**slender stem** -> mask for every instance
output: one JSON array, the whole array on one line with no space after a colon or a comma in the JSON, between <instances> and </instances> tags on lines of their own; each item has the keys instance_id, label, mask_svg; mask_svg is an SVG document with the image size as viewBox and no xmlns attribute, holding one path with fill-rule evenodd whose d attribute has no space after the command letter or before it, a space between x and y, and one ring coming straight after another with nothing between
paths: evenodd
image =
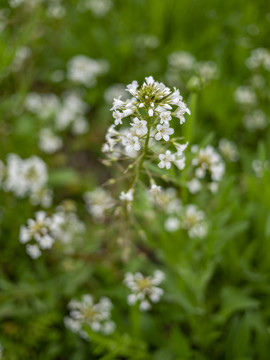
<instances>
[{"instance_id":1,"label":"slender stem","mask_svg":"<svg viewBox=\"0 0 270 360\"><path fill-rule=\"evenodd\" d=\"M141 169L143 165L143 163L147 155L149 143L150 137L150 131L151 125L149 120L148 118L148 122L147 126L148 130L145 142L144 150L139 163L138 164L137 169L136 167L135 173L130 186L130 189L134 188L136 184L140 174Z\"/></svg>"}]
</instances>

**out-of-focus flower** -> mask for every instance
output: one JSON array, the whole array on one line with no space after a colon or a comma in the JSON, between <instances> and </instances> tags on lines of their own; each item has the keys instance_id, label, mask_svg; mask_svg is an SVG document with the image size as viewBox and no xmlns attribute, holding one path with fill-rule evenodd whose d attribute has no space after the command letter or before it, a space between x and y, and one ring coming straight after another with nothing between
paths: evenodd
<instances>
[{"instance_id":1,"label":"out-of-focus flower","mask_svg":"<svg viewBox=\"0 0 270 360\"><path fill-rule=\"evenodd\" d=\"M113 306L109 298L103 296L98 303L94 303L92 295L87 294L82 296L81 301L75 300L71 300L68 306L70 310L69 316L66 316L64 320L66 327L75 333L78 333L83 339L90 340L88 334L84 331L83 326L84 325L90 328L92 331L100 333L104 335L108 335L112 333L115 329L115 323L111 319L111 310Z\"/></svg>"},{"instance_id":2,"label":"out-of-focus flower","mask_svg":"<svg viewBox=\"0 0 270 360\"><path fill-rule=\"evenodd\" d=\"M160 299L164 292L158 285L159 285L164 281L165 277L164 273L160 270L156 270L152 276L145 276L138 272L134 273L136 274L128 273L125 275L124 284L131 290L131 294L128 296L127 300L129 305L133 305L139 302L139 307L141 311L146 311L152 308L151 302L156 303L160 301Z\"/></svg>"},{"instance_id":3,"label":"out-of-focus flower","mask_svg":"<svg viewBox=\"0 0 270 360\"><path fill-rule=\"evenodd\" d=\"M98 60L92 59L84 55L76 55L68 62L67 67L67 78L71 81L79 83L84 85L87 87L92 87L96 84L97 78L100 75L106 73L109 67L109 63L103 59Z\"/></svg>"}]
</instances>

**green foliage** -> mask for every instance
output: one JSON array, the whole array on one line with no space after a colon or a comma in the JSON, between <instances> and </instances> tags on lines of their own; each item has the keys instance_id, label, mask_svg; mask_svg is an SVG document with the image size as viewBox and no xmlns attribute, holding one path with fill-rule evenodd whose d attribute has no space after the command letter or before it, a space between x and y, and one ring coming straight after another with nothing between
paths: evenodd
<instances>
[{"instance_id":1,"label":"green foliage","mask_svg":"<svg viewBox=\"0 0 270 360\"><path fill-rule=\"evenodd\" d=\"M266 168L262 176L257 176L251 164L256 158L265 163L270 157L270 138L269 127L250 133L243 125L243 112L234 99L235 90L242 85L250 85L250 71L244 64L252 49L269 46L270 17L268 1L162 0L116 0L106 15L99 17L89 10L78 11L78 0L61 1L66 13L63 17L49 17L47 7L51 0L33 7L28 3L13 9L8 1L2 1L0 6L0 160L6 163L7 154L15 153L24 159L36 154L45 161L49 170L49 186L54 190L54 204L48 208L49 214L66 199L72 199L86 228L85 234L72 253L60 246L36 260L30 259L19 239L20 228L41 206L31 204L28 198L16 198L13 193L0 188L0 343L3 347L3 359L10 360L89 360L270 360L270 284L270 171ZM83 194L113 178L117 164L107 168L103 165L101 148L107 128L112 124L111 105L104 100L104 92L115 83L127 84L136 79L141 83L145 76L153 75L157 81L167 82L168 55L181 50L191 52L199 61L210 60L217 64L220 76L205 85L195 77L182 82L180 90L192 113L176 135L190 142L186 154L186 168L182 171L171 169L166 173L147 159L143 175L138 183L138 195L130 222L112 222L96 223L85 209ZM78 91L89 106L86 116L90 129L86 134L75 135L69 128L62 132L63 147L55 154L45 154L38 146L39 131L44 127L53 128L53 116L43 117L25 110L24 101L29 92L56 94L59 98L69 91ZM149 186L147 172L153 173L163 185L174 187L183 205L194 203L206 213L208 236L204 239L190 239L184 229L170 233L164 228L165 214L158 210L153 214L144 195L145 188ZM191 173L190 147L195 144L204 147L210 144L216 147L221 137L235 142L239 152L239 161L226 163L226 172L217 194L207 191L191 194L184 185ZM70 300L87 293L92 294L96 300L107 295L113 302L112 318L116 324L116 331L111 335L102 335L85 326L90 339L86 341L66 328L64 322ZM166 275L163 298L149 312L143 313L127 304L127 290L122 282L126 272L140 271L147 275L160 268ZM110 65L108 72L98 77L95 86L88 88L69 81L66 76L67 63L74 55L83 54L94 59L106 59ZM257 91L261 110L269 113L269 72L258 71L266 82L263 89ZM16 50L23 46L30 47L31 55L17 72L11 69ZM152 35L159 41L157 46L144 46L142 35ZM124 190L124 176L113 188L114 197ZM63 74L63 80L53 80L53 74Z\"/></svg>"}]
</instances>

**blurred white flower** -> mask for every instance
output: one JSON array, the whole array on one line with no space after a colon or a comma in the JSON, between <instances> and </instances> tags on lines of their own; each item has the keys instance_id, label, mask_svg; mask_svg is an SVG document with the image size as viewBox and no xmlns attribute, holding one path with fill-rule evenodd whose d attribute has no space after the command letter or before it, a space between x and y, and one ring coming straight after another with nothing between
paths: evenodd
<instances>
[{"instance_id":1,"label":"blurred white flower","mask_svg":"<svg viewBox=\"0 0 270 360\"><path fill-rule=\"evenodd\" d=\"M236 144L226 139L221 139L219 142L219 149L222 154L225 158L227 160L232 162L236 162L239 158L239 153Z\"/></svg>"},{"instance_id":2,"label":"blurred white flower","mask_svg":"<svg viewBox=\"0 0 270 360\"><path fill-rule=\"evenodd\" d=\"M83 329L83 325L88 326L92 331L100 333L104 335L108 335L112 333L115 329L115 323L111 319L111 310L113 306L109 298L103 296L98 303L94 303L92 295L87 294L82 296L81 301L75 300L71 300L68 306L70 310L69 316L65 317L64 320L66 327L75 333L78 333L82 338L90 340L87 334Z\"/></svg>"},{"instance_id":3,"label":"blurred white flower","mask_svg":"<svg viewBox=\"0 0 270 360\"><path fill-rule=\"evenodd\" d=\"M126 193L122 191L119 197L120 200L123 201L132 202L133 200L133 189L130 189L130 190L126 192Z\"/></svg>"},{"instance_id":4,"label":"blurred white flower","mask_svg":"<svg viewBox=\"0 0 270 360\"><path fill-rule=\"evenodd\" d=\"M265 70L270 71L270 52L268 49L264 48L258 48L252 50L249 58L246 59L245 63L248 68L252 70L256 69L260 67L263 67Z\"/></svg>"},{"instance_id":5,"label":"blurred white flower","mask_svg":"<svg viewBox=\"0 0 270 360\"><path fill-rule=\"evenodd\" d=\"M242 106L251 107L256 105L257 103L257 98L256 94L252 88L248 86L239 86L234 93L234 98L237 103L238 103Z\"/></svg>"},{"instance_id":6,"label":"blurred white flower","mask_svg":"<svg viewBox=\"0 0 270 360\"><path fill-rule=\"evenodd\" d=\"M115 200L110 196L109 192L105 190L102 188L96 188L95 190L87 192L84 195L84 199L86 203L86 208L89 213L93 216L95 220L100 221L104 220L107 211L111 209L115 206Z\"/></svg>"},{"instance_id":7,"label":"blurred white flower","mask_svg":"<svg viewBox=\"0 0 270 360\"><path fill-rule=\"evenodd\" d=\"M152 276L145 276L138 272L134 274L130 273L126 273L124 281L124 284L131 290L131 294L128 296L127 301L130 306L131 306L139 302L139 307L141 311L146 311L152 308L151 302L156 303L160 301L160 299L164 292L158 285L159 285L164 281L165 277L164 273L159 270L155 270Z\"/></svg>"},{"instance_id":8,"label":"blurred white flower","mask_svg":"<svg viewBox=\"0 0 270 360\"><path fill-rule=\"evenodd\" d=\"M68 80L83 84L88 87L93 87L96 83L98 76L107 72L109 65L107 61L103 59L99 60L92 59L84 55L76 55L68 62L67 67L67 76Z\"/></svg>"},{"instance_id":9,"label":"blurred white flower","mask_svg":"<svg viewBox=\"0 0 270 360\"><path fill-rule=\"evenodd\" d=\"M248 113L246 114L243 119L244 126L251 132L258 130L261 130L267 127L268 124L267 119L265 114L262 110L258 109L257 109L250 113Z\"/></svg>"},{"instance_id":10,"label":"blurred white flower","mask_svg":"<svg viewBox=\"0 0 270 360\"><path fill-rule=\"evenodd\" d=\"M39 134L39 148L43 151L49 154L51 154L55 152L61 148L62 144L63 143L61 138L53 133L53 131L49 128L42 128Z\"/></svg>"},{"instance_id":11,"label":"blurred white flower","mask_svg":"<svg viewBox=\"0 0 270 360\"><path fill-rule=\"evenodd\" d=\"M34 113L36 116L42 118L40 119L45 119L52 116L56 114L59 109L60 105L59 98L55 95L50 93L46 94L40 94L33 92L29 92L26 97L24 103L25 108L30 112Z\"/></svg>"}]
</instances>

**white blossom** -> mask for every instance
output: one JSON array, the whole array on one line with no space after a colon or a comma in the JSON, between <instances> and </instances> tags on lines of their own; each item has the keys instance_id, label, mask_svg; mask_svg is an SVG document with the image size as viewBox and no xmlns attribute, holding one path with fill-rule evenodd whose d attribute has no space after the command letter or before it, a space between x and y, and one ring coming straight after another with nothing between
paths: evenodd
<instances>
[{"instance_id":1,"label":"white blossom","mask_svg":"<svg viewBox=\"0 0 270 360\"><path fill-rule=\"evenodd\" d=\"M162 295L164 291L158 286L164 281L165 277L164 273L159 270L155 270L152 276L145 276L138 272L134 274L130 273L126 273L124 280L124 284L128 287L131 292L132 293L128 295L127 300L128 304L131 306L139 302L139 307L141 311L146 311L152 308L151 302L155 303L159 302Z\"/></svg>"},{"instance_id":2,"label":"white blossom","mask_svg":"<svg viewBox=\"0 0 270 360\"><path fill-rule=\"evenodd\" d=\"M169 124L167 123L163 123L165 124L158 124L157 127L157 134L155 135L155 139L157 140L161 140L162 138L166 141L168 141L170 137L174 132L174 129L169 127Z\"/></svg>"},{"instance_id":3,"label":"white blossom","mask_svg":"<svg viewBox=\"0 0 270 360\"><path fill-rule=\"evenodd\" d=\"M170 169L171 167L171 162L175 161L175 155L171 154L171 151L167 150L165 154L160 154L159 157L160 161L158 165L159 168L163 168L166 167L166 169Z\"/></svg>"},{"instance_id":4,"label":"white blossom","mask_svg":"<svg viewBox=\"0 0 270 360\"><path fill-rule=\"evenodd\" d=\"M88 57L84 55L76 55L68 62L67 67L67 78L74 82L80 83L88 87L93 87L96 83L98 76L105 73L108 69L109 65L106 60L95 60Z\"/></svg>"},{"instance_id":5,"label":"white blossom","mask_svg":"<svg viewBox=\"0 0 270 360\"><path fill-rule=\"evenodd\" d=\"M110 196L109 192L101 188L96 188L95 190L87 192L84 195L84 199L86 203L86 208L89 213L93 216L95 220L100 221L104 220L106 212L113 208L115 205L115 200Z\"/></svg>"},{"instance_id":6,"label":"white blossom","mask_svg":"<svg viewBox=\"0 0 270 360\"><path fill-rule=\"evenodd\" d=\"M220 151L225 158L226 159L229 161L234 162L238 160L239 159L239 155L236 144L226 139L221 139L219 142L219 147Z\"/></svg>"},{"instance_id":7,"label":"white blossom","mask_svg":"<svg viewBox=\"0 0 270 360\"><path fill-rule=\"evenodd\" d=\"M122 191L119 197L119 199L123 201L132 202L133 200L133 189L130 189L130 190L126 192L126 193Z\"/></svg>"},{"instance_id":8,"label":"white blossom","mask_svg":"<svg viewBox=\"0 0 270 360\"><path fill-rule=\"evenodd\" d=\"M59 150L62 145L62 139L58 136L54 134L50 128L42 128L39 134L39 145L40 149L49 154L51 154Z\"/></svg>"},{"instance_id":9,"label":"white blossom","mask_svg":"<svg viewBox=\"0 0 270 360\"><path fill-rule=\"evenodd\" d=\"M115 329L115 323L111 319L111 310L113 306L111 300L106 297L102 297L98 303L94 303L93 297L88 294L82 296L81 301L75 300L71 300L68 306L70 310L69 316L65 317L64 321L67 328L74 332L79 334L81 337L89 340L89 337L83 329L83 325L85 325L91 329L92 331L100 333L104 335L108 335L112 333Z\"/></svg>"},{"instance_id":10,"label":"white blossom","mask_svg":"<svg viewBox=\"0 0 270 360\"><path fill-rule=\"evenodd\" d=\"M147 121L143 120L139 120L136 116L133 120L133 123L131 123L132 131L134 131L137 136L142 136L146 135L148 131L147 126Z\"/></svg>"}]
</instances>

